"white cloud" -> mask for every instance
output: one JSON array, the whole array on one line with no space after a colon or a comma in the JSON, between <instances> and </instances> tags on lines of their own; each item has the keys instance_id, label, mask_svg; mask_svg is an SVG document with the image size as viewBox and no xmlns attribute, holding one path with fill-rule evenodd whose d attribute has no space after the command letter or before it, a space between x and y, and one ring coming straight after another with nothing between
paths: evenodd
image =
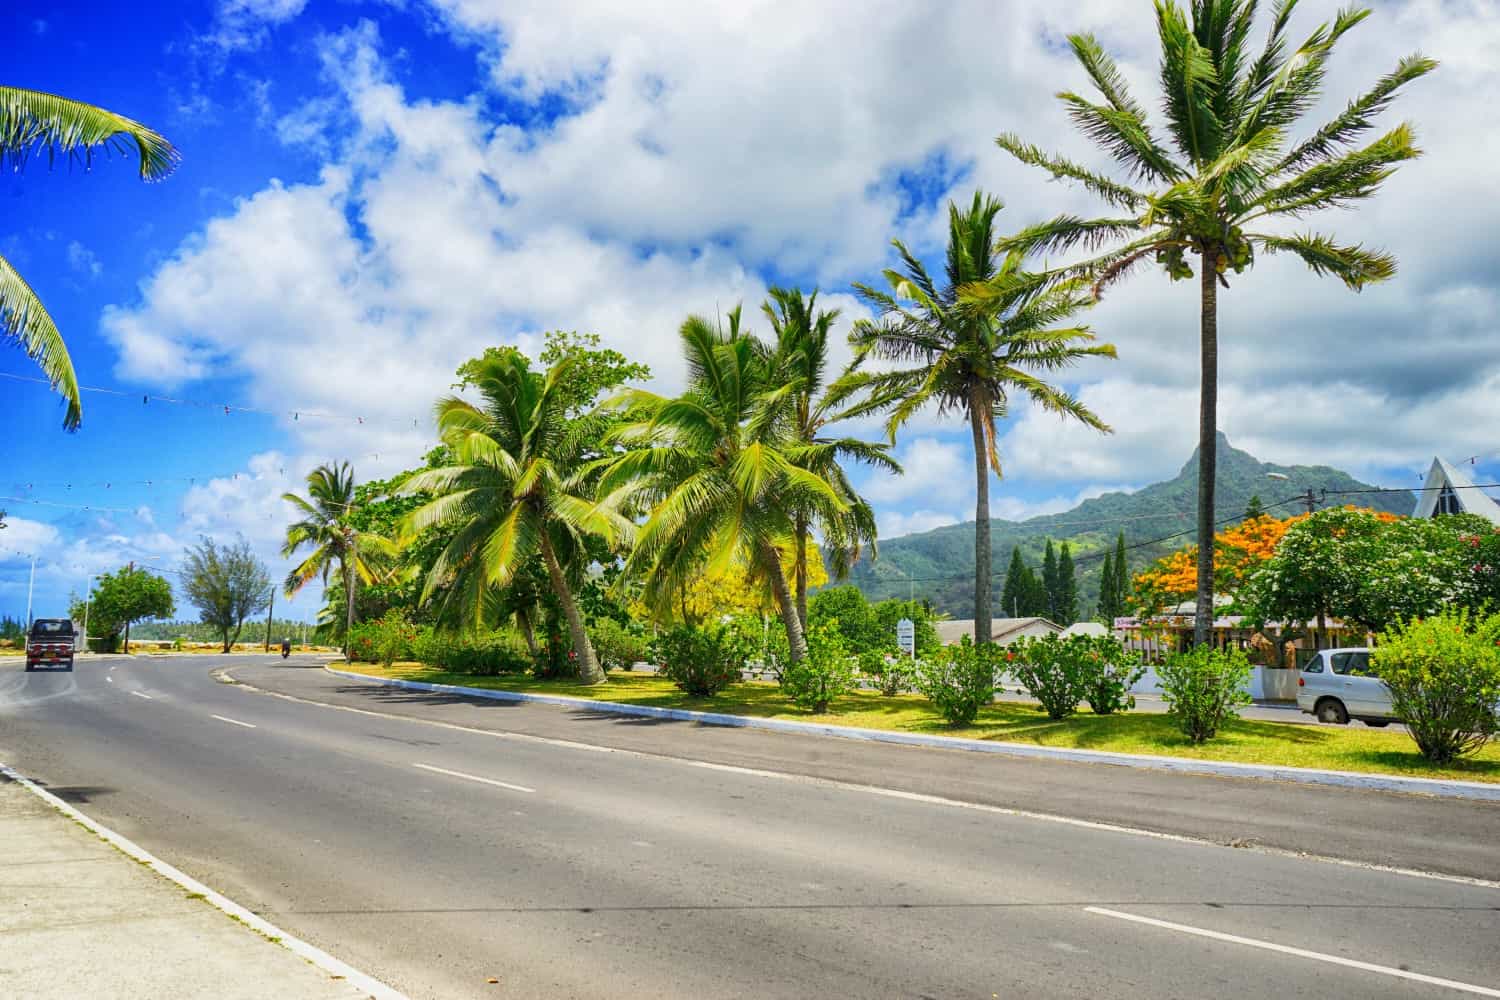
<instances>
[{"instance_id":1,"label":"white cloud","mask_svg":"<svg viewBox=\"0 0 1500 1000\"><path fill-rule=\"evenodd\" d=\"M313 183L269 186L205 227L143 283L139 301L107 310L102 328L121 353L120 376L166 386L216 373L243 376L252 403L273 408L287 401L366 421L285 418L300 452L326 459L360 454L362 474L412 464L428 442L427 410L461 360L499 341L533 348L545 328L596 329L609 344L650 363L666 387L680 379L674 332L684 313L758 302L769 274L817 279L840 292L849 278L874 278L892 234L931 247L944 220L909 195L913 186L962 197L978 184L1007 198L1001 224L1012 228L1065 209L1093 214L1100 205L1001 155L991 139L1007 128L1094 165L1102 161L1072 130L1052 91L1086 82L1059 39L1064 31L1093 30L1119 58L1142 103L1155 107L1152 20L1117 2L1009 4L1002 31L975 30L1002 17L979 0L887 10L760 0L732 9L691 3L557 5L539 0L433 0L453 34L484 53L491 86L457 102L410 96L385 63L376 31L367 25L321 41L329 87L277 122L281 138L329 161ZM1434 452L1474 454L1500 414L1500 362L1492 348L1499 257L1489 238L1499 220L1486 167L1500 155L1500 109L1487 97L1500 83L1500 19L1492 2L1389 4L1341 43L1321 113L1337 109L1410 49L1425 48L1444 64L1400 99L1396 114L1417 120L1427 157L1404 168L1366 209L1308 221L1347 240L1391 247L1404 264L1398 280L1356 296L1290 260L1266 259L1221 295L1221 428L1263 459L1391 468ZM1113 292L1088 320L1122 355L1065 373L1070 386L1117 430L1108 438L1014 404L1001 444L1008 482L1060 484L1052 501L1023 500L995 489L996 516L1019 516L1068 499L1082 482L1148 482L1176 473L1195 445L1198 365L1195 288L1146 272ZM870 480L888 526L969 514L972 462L951 425L926 414L909 426L902 452L918 458L906 480ZM300 0L220 6L257 28L296 16ZM1299 10L1294 30L1305 33L1332 9ZM828 296L853 315L852 298Z\"/></svg>"},{"instance_id":2,"label":"white cloud","mask_svg":"<svg viewBox=\"0 0 1500 1000\"><path fill-rule=\"evenodd\" d=\"M203 39L224 51L255 48L262 44L271 28L291 20L300 15L308 0L218 0L213 26Z\"/></svg>"},{"instance_id":3,"label":"white cloud","mask_svg":"<svg viewBox=\"0 0 1500 1000\"><path fill-rule=\"evenodd\" d=\"M15 560L25 561L29 565L31 556L42 556L57 545L60 540L60 534L52 525L7 514L4 523L3 533L0 533L0 562Z\"/></svg>"},{"instance_id":4,"label":"white cloud","mask_svg":"<svg viewBox=\"0 0 1500 1000\"><path fill-rule=\"evenodd\" d=\"M971 507L975 471L972 457L966 447L934 437L923 436L906 441L896 450L896 458L903 468L903 474L899 475L883 472L872 474L862 486L862 492L870 501L878 503L895 503L918 497L968 497Z\"/></svg>"},{"instance_id":5,"label":"white cloud","mask_svg":"<svg viewBox=\"0 0 1500 1000\"><path fill-rule=\"evenodd\" d=\"M959 523L960 518L950 513L928 510L916 510L906 514L895 510L881 510L877 518L879 535L883 539L926 532L944 526Z\"/></svg>"},{"instance_id":6,"label":"white cloud","mask_svg":"<svg viewBox=\"0 0 1500 1000\"><path fill-rule=\"evenodd\" d=\"M102 272L102 267L97 257L93 252L75 239L69 243L66 250L69 267L76 272L91 277L97 277Z\"/></svg>"}]
</instances>

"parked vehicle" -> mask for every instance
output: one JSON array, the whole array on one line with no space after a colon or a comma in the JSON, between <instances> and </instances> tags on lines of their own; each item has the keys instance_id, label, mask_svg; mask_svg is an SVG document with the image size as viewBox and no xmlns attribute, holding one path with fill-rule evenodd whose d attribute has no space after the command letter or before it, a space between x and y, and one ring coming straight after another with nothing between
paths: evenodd
<instances>
[{"instance_id":1,"label":"parked vehicle","mask_svg":"<svg viewBox=\"0 0 1500 1000\"><path fill-rule=\"evenodd\" d=\"M1399 720L1395 714L1389 690L1383 682L1371 673L1368 647L1316 650L1299 671L1297 701L1301 712L1315 715L1321 723L1346 724L1353 718L1371 726L1382 727Z\"/></svg>"},{"instance_id":2,"label":"parked vehicle","mask_svg":"<svg viewBox=\"0 0 1500 1000\"><path fill-rule=\"evenodd\" d=\"M73 671L76 633L72 621L68 619L36 619L27 634L25 671L32 671L42 666L53 667L59 666L68 671Z\"/></svg>"}]
</instances>

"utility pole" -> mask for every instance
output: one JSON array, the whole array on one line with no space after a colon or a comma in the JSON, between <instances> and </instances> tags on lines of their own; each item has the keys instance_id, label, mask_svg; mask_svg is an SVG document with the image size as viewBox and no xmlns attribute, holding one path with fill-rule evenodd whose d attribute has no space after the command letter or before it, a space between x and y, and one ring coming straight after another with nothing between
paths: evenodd
<instances>
[{"instance_id":1,"label":"utility pole","mask_svg":"<svg viewBox=\"0 0 1500 1000\"><path fill-rule=\"evenodd\" d=\"M83 624L83 645L84 651L87 651L89 610L91 605L92 591L92 587L94 576L90 575L87 582L86 595L85 614Z\"/></svg>"},{"instance_id":2,"label":"utility pole","mask_svg":"<svg viewBox=\"0 0 1500 1000\"><path fill-rule=\"evenodd\" d=\"M1319 496L1315 496L1313 489L1309 487L1304 495L1299 498L1299 502L1305 505L1309 515L1314 513L1320 500ZM1326 500L1326 491L1324 489L1322 499Z\"/></svg>"},{"instance_id":3,"label":"utility pole","mask_svg":"<svg viewBox=\"0 0 1500 1000\"><path fill-rule=\"evenodd\" d=\"M34 553L31 557L30 574L28 586L28 592L26 622L27 631L29 632L32 622L34 581L36 562L36 557Z\"/></svg>"},{"instance_id":4,"label":"utility pole","mask_svg":"<svg viewBox=\"0 0 1500 1000\"><path fill-rule=\"evenodd\" d=\"M270 648L270 644L272 621L272 617L274 609L274 599L275 589L273 585L270 591L270 599L268 605L268 610L266 624L265 640L264 651L268 653Z\"/></svg>"},{"instance_id":5,"label":"utility pole","mask_svg":"<svg viewBox=\"0 0 1500 1000\"><path fill-rule=\"evenodd\" d=\"M129 646L130 620L125 621L123 653L129 655ZM128 565L128 569L127 576L133 576L134 566L134 560L131 560Z\"/></svg>"}]
</instances>

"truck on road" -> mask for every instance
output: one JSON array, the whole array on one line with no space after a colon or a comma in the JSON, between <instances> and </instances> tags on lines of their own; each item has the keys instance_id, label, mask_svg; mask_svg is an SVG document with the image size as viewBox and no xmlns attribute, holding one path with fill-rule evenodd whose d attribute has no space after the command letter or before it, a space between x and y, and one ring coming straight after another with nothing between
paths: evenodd
<instances>
[{"instance_id":1,"label":"truck on road","mask_svg":"<svg viewBox=\"0 0 1500 1000\"><path fill-rule=\"evenodd\" d=\"M36 619L27 634L25 671L32 671L44 666L51 668L60 667L68 672L73 670L74 662L76 633L73 622L69 619Z\"/></svg>"}]
</instances>

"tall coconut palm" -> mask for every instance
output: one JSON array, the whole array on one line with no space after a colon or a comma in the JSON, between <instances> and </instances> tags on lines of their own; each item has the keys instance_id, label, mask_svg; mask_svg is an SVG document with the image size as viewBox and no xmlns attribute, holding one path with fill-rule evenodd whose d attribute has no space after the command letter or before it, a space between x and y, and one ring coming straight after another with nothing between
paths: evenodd
<instances>
[{"instance_id":1,"label":"tall coconut palm","mask_svg":"<svg viewBox=\"0 0 1500 1000\"><path fill-rule=\"evenodd\" d=\"M892 241L902 261L902 269L885 271L889 292L858 284L856 288L879 315L878 321L860 321L850 335L858 357L871 357L903 367L866 376L865 385L876 397L895 400L886 426L890 436L923 407L935 406L939 414L962 413L968 420L972 436L976 478L975 593L975 644L991 641L991 529L989 509L989 477L1003 475L997 443L997 422L1006 416L1011 394L1021 393L1043 408L1108 432L1102 420L1065 390L1040 377L1091 356L1115 357L1115 347L1098 343L1086 325L1057 326L1090 303L1086 287L1076 280L1050 284L1023 270L1020 253L998 254L994 223L1001 201L976 193L967 211L950 202L945 282L940 288L920 261L901 241Z\"/></svg>"},{"instance_id":2,"label":"tall coconut palm","mask_svg":"<svg viewBox=\"0 0 1500 1000\"><path fill-rule=\"evenodd\" d=\"M568 625L581 679L587 684L603 683L606 679L591 645L572 585L587 565L585 542L591 534L610 542L629 537L634 526L607 498L598 504L593 489L605 420L588 415L569 418L568 376L575 361L565 357L542 374L532 371L526 358L515 351L495 351L471 363L464 375L485 401L482 408L452 395L437 403L438 431L453 457L452 465L417 473L402 488L404 492L433 494L434 499L407 516L403 531L414 533L437 524L455 530L451 540L428 570L422 598L425 602L439 586L476 607L489 591L506 586L539 554Z\"/></svg>"},{"instance_id":3,"label":"tall coconut palm","mask_svg":"<svg viewBox=\"0 0 1500 1000\"><path fill-rule=\"evenodd\" d=\"M281 498L298 509L302 517L288 526L281 554L287 559L306 547L313 551L289 572L284 582L284 591L289 598L314 578L321 578L326 588L330 574L335 572L342 583L346 612L344 651L348 655L350 634L354 625L356 581L374 582L382 561L396 556L395 545L377 533L360 531L353 525L351 517L355 500L354 476L350 464L346 462L338 465L324 464L312 470L307 477L307 498L288 491Z\"/></svg>"},{"instance_id":4,"label":"tall coconut palm","mask_svg":"<svg viewBox=\"0 0 1500 1000\"><path fill-rule=\"evenodd\" d=\"M1402 87L1436 68L1434 60L1411 55L1323 126L1294 140L1300 118L1317 103L1334 45L1370 11L1346 8L1289 51L1286 31L1297 0L1282 0L1274 8L1265 42L1257 55L1250 44L1257 6L1255 0L1195 0L1187 13L1173 0L1156 3L1163 110L1171 149L1158 139L1111 58L1091 35L1071 35L1070 45L1101 100L1097 103L1069 91L1059 95L1075 125L1121 165L1126 180L1118 180L1045 152L1008 133L996 141L1016 158L1086 187L1118 212L1093 221L1066 214L1025 230L1005 245L1026 251L1108 250L1079 269L1094 279L1096 296L1148 260L1162 266L1174 280L1193 278L1195 257L1200 297L1199 335L1201 356L1197 528L1198 550L1195 641L1206 642L1212 622L1218 360L1217 297L1231 271L1238 274L1252 266L1256 252L1293 254L1319 275L1333 274L1354 290L1394 276L1397 262L1390 254L1310 231L1286 236L1275 224L1335 207L1349 207L1374 194L1399 163L1419 156L1410 125L1403 124L1359 146Z\"/></svg>"},{"instance_id":5,"label":"tall coconut palm","mask_svg":"<svg viewBox=\"0 0 1500 1000\"><path fill-rule=\"evenodd\" d=\"M95 106L36 91L0 85L0 168L21 169L32 156L44 156L50 164L60 156L90 164L95 151L138 154L140 178L150 181L167 176L177 164L178 154L166 139L146 126ZM81 401L76 377L63 337L35 292L4 257L0 255L0 339L14 342L39 366L53 388L67 401L64 426L72 431L81 424Z\"/></svg>"},{"instance_id":6,"label":"tall coconut palm","mask_svg":"<svg viewBox=\"0 0 1500 1000\"><path fill-rule=\"evenodd\" d=\"M689 372L687 391L673 399L638 390L620 395L638 418L620 427L612 437L631 449L610 463L600 488L618 492L650 510L625 566L625 575L643 578L642 599L651 607L668 610L693 578L738 569L770 585L787 634L791 659L799 662L806 654L804 631L782 564L782 551L795 543L795 512L806 511L813 522L832 523L849 512L849 501L817 468L812 446L799 445L785 430L784 410L796 387L777 383L771 350L740 327L740 309L730 311L726 330L703 317L690 317L679 330Z\"/></svg>"},{"instance_id":7,"label":"tall coconut palm","mask_svg":"<svg viewBox=\"0 0 1500 1000\"><path fill-rule=\"evenodd\" d=\"M899 474L901 467L890 457L888 443L864 441L850 436L832 437L827 433L833 425L870 413L882 407L882 401L860 392L858 378L828 379L829 335L839 310L818 310L816 290L807 296L799 289L772 288L762 308L774 333L774 383L791 388L785 399L788 435L803 449L797 464L827 480L847 503L849 509L832 522L815 522L816 513L812 508L793 510L794 565L793 582L797 611L804 629L807 623L808 549L811 529L816 526L822 533L835 578L844 579L866 545L874 552L877 526L872 508L853 488L840 462L853 460Z\"/></svg>"}]
</instances>

